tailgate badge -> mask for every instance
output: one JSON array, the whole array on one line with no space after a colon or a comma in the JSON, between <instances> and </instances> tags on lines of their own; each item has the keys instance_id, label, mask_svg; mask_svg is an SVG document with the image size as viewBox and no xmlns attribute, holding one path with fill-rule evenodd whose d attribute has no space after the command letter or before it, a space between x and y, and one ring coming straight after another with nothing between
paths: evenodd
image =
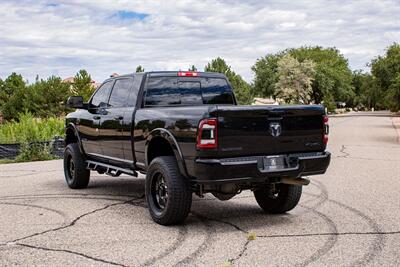
<instances>
[{"instance_id":1,"label":"tailgate badge","mask_svg":"<svg viewBox=\"0 0 400 267\"><path fill-rule=\"evenodd\" d=\"M269 130L270 134L274 137L276 137L280 136L282 131L281 124L278 122L271 122L269 125Z\"/></svg>"}]
</instances>

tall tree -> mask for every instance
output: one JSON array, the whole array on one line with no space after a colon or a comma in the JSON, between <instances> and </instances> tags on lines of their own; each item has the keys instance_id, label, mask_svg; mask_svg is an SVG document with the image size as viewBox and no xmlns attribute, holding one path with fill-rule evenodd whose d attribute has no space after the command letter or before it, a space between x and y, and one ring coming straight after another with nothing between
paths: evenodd
<instances>
[{"instance_id":1,"label":"tall tree","mask_svg":"<svg viewBox=\"0 0 400 267\"><path fill-rule=\"evenodd\" d=\"M316 46L318 47L303 47L296 49L291 49L287 51L289 53L301 62L307 59L312 61L316 64L314 80L312 84L313 92L313 102L318 103L322 102L331 109L335 105L333 101L340 101L347 102L353 98L354 98L354 93L352 85L352 73L349 67L347 59L342 55L338 49L334 48L324 48Z\"/></svg>"},{"instance_id":2,"label":"tall tree","mask_svg":"<svg viewBox=\"0 0 400 267\"><path fill-rule=\"evenodd\" d=\"M75 75L74 80L72 87L74 95L78 95L83 96L83 97L85 101L89 100L90 97L95 89L92 84L92 79L91 77L86 70L82 69L83 70L79 70L77 74Z\"/></svg>"},{"instance_id":3,"label":"tall tree","mask_svg":"<svg viewBox=\"0 0 400 267\"><path fill-rule=\"evenodd\" d=\"M394 111L400 111L400 44L395 43L388 47L384 56L379 56L371 61L371 71L376 79L377 83L381 89L386 101L386 107L387 107Z\"/></svg>"},{"instance_id":4,"label":"tall tree","mask_svg":"<svg viewBox=\"0 0 400 267\"><path fill-rule=\"evenodd\" d=\"M254 85L254 92L256 96L263 97L270 97L274 96L276 86L275 86L278 81L278 61L283 57L284 53L282 52L275 54L268 54L264 57L257 60L254 66L252 66L252 70L255 74Z\"/></svg>"},{"instance_id":5,"label":"tall tree","mask_svg":"<svg viewBox=\"0 0 400 267\"><path fill-rule=\"evenodd\" d=\"M26 97L26 84L22 76L15 73L10 74L4 81L0 87L0 111L5 119L8 120L17 119L19 113L24 111L24 106L23 104Z\"/></svg>"},{"instance_id":6,"label":"tall tree","mask_svg":"<svg viewBox=\"0 0 400 267\"><path fill-rule=\"evenodd\" d=\"M379 109L384 108L384 104L383 99L382 92L380 88L377 83L376 78L372 75L361 70L357 70L353 72L353 77L352 84L354 88L355 98L350 102L350 106L361 108L366 108L370 109L372 108Z\"/></svg>"},{"instance_id":7,"label":"tall tree","mask_svg":"<svg viewBox=\"0 0 400 267\"><path fill-rule=\"evenodd\" d=\"M305 60L301 63L297 60L288 54L281 58L277 63L278 67L277 73L278 77L278 81L276 85L275 97L282 99L287 103L294 104L309 104L311 100L312 93L312 89L311 85L313 80L313 76L315 72L314 69L315 64L310 60Z\"/></svg>"},{"instance_id":8,"label":"tall tree","mask_svg":"<svg viewBox=\"0 0 400 267\"><path fill-rule=\"evenodd\" d=\"M139 64L136 68L136 71L134 72L138 73L143 72L146 70L140 65Z\"/></svg>"},{"instance_id":9,"label":"tall tree","mask_svg":"<svg viewBox=\"0 0 400 267\"><path fill-rule=\"evenodd\" d=\"M196 72L198 69L194 66L196 65L192 65L188 70L188 71L192 71Z\"/></svg>"},{"instance_id":10,"label":"tall tree","mask_svg":"<svg viewBox=\"0 0 400 267\"><path fill-rule=\"evenodd\" d=\"M235 73L227 63L222 58L218 57L218 58L214 59L205 66L205 71L210 72L214 72L223 73L227 77L233 88L237 101L241 104L250 104L253 98L252 89L250 85L239 75Z\"/></svg>"},{"instance_id":11,"label":"tall tree","mask_svg":"<svg viewBox=\"0 0 400 267\"><path fill-rule=\"evenodd\" d=\"M35 83L27 86L27 96L24 103L26 110L31 112L36 116L42 117L59 116L66 112L65 107L65 103L66 97L69 93L69 84L63 83L60 77L51 76L46 80L41 79L37 79Z\"/></svg>"},{"instance_id":12,"label":"tall tree","mask_svg":"<svg viewBox=\"0 0 400 267\"><path fill-rule=\"evenodd\" d=\"M312 83L312 102L317 103L324 103L331 110L335 108L335 101L348 101L354 97L352 82L352 73L348 65L347 59L335 48L309 47L302 47L298 48L288 49L275 54L269 54L258 60L252 68L255 74L255 79L254 81L256 94L260 96L273 96L276 88L275 84L278 82L278 62L284 55L289 54L301 63L306 60L312 60L315 64L315 70L314 79Z\"/></svg>"}]
</instances>

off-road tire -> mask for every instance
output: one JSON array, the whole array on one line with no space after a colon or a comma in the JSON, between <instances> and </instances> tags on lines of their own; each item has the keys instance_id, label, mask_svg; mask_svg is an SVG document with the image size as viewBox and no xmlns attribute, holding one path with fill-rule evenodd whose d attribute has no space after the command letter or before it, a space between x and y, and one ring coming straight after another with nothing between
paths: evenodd
<instances>
[{"instance_id":1,"label":"off-road tire","mask_svg":"<svg viewBox=\"0 0 400 267\"><path fill-rule=\"evenodd\" d=\"M277 194L274 197L271 193L271 187L265 187L254 191L254 195L256 200L259 205L265 212L275 214L279 214L284 213L291 210L296 207L301 197L302 191L302 186L297 185L281 184L277 184L275 185L278 190Z\"/></svg>"},{"instance_id":2,"label":"off-road tire","mask_svg":"<svg viewBox=\"0 0 400 267\"><path fill-rule=\"evenodd\" d=\"M79 147L77 143L72 143L67 145L64 152L64 173L66 182L68 186L72 189L82 189L87 187L90 179L90 170L86 169L86 164L83 156L80 151ZM70 165L73 164L73 166Z\"/></svg>"},{"instance_id":3,"label":"off-road tire","mask_svg":"<svg viewBox=\"0 0 400 267\"><path fill-rule=\"evenodd\" d=\"M188 182L180 173L176 160L173 156L162 156L154 159L150 165L146 177L145 189L146 199L151 217L157 223L163 225L172 225L182 223L187 217L190 211L192 200L192 193ZM160 188L154 184L162 179L162 183L157 183L164 185L164 198L166 193L167 197L163 207L159 204L156 195L160 196L160 191L155 188Z\"/></svg>"}]
</instances>

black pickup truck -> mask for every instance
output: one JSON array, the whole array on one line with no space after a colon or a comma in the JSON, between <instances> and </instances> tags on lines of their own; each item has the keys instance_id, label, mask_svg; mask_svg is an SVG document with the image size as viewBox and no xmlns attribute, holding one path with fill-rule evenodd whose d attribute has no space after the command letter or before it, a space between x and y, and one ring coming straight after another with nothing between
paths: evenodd
<instances>
[{"instance_id":1,"label":"black pickup truck","mask_svg":"<svg viewBox=\"0 0 400 267\"><path fill-rule=\"evenodd\" d=\"M146 199L151 216L156 223L167 225L183 222L190 211L193 192L202 198L205 193L211 193L220 200L227 200L244 190L252 190L260 207L267 213L283 213L294 208L300 200L303 185L310 183L304 176L324 174L330 162L330 153L325 151L328 140L328 119L322 106L317 105L285 106L238 106L230 84L224 75L217 73L175 71L138 73L110 78L98 88L86 104L80 96L70 97L67 102L67 106L78 109L66 116L66 145L64 159L64 172L68 187L75 189L88 187L90 170L114 176L122 174L137 176L138 172L146 174L145 189Z\"/></svg>"}]
</instances>

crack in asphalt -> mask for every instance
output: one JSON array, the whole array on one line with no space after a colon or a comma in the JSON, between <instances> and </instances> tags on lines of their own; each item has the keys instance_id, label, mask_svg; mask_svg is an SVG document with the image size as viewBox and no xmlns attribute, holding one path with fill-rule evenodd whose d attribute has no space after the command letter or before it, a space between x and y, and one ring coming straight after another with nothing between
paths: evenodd
<instances>
[{"instance_id":1,"label":"crack in asphalt","mask_svg":"<svg viewBox=\"0 0 400 267\"><path fill-rule=\"evenodd\" d=\"M83 257L94 261L108 264L116 266L121 266L125 267L128 265L125 265L118 263L102 259L94 257L91 256L83 253L69 250L63 249L56 249L44 247L36 246L31 245L23 243L15 243L15 245L16 245L33 249L48 251L55 252L60 252L67 253Z\"/></svg>"},{"instance_id":2,"label":"crack in asphalt","mask_svg":"<svg viewBox=\"0 0 400 267\"><path fill-rule=\"evenodd\" d=\"M50 229L40 232L36 233L20 238L12 240L0 245L0 246L15 245L35 249L49 251L58 252L62 252L76 255L95 261L110 264L116 266L127 266L122 264L95 257L79 252L63 249L58 249L36 246L18 242L30 238L48 233L57 231L65 229L74 226L78 221L86 216L91 215L97 212L102 211L111 207L121 205L129 204L133 205L141 203L134 203L135 200L143 200L144 196L134 198L126 201L115 203L109 204L102 207L83 214L77 217L72 221L69 224L55 228ZM22 204L18 204L25 206L31 206L33 205Z\"/></svg>"},{"instance_id":3,"label":"crack in asphalt","mask_svg":"<svg viewBox=\"0 0 400 267\"><path fill-rule=\"evenodd\" d=\"M234 258L227 259L230 264L234 264L234 262L238 260L244 255L248 248L248 246L251 240L248 239L245 243L240 253Z\"/></svg>"},{"instance_id":4,"label":"crack in asphalt","mask_svg":"<svg viewBox=\"0 0 400 267\"><path fill-rule=\"evenodd\" d=\"M357 157L351 156L351 153L344 151L348 149L348 146L357 146L355 145L342 145L340 150L339 152L343 155L339 155L334 158L338 158L353 159L368 160L377 161L394 162L400 162L400 160L392 159L373 158ZM393 149L392 147L391 149Z\"/></svg>"},{"instance_id":5,"label":"crack in asphalt","mask_svg":"<svg viewBox=\"0 0 400 267\"><path fill-rule=\"evenodd\" d=\"M137 206L143 206L142 202L135 203L134 200L143 200L143 196L141 197L132 199L122 202L109 204L103 207L81 215L75 219L68 225L45 231L21 238L8 242L17 245L51 251L55 251L69 253L88 258L89 259L111 264L118 266L124 266L122 264L92 257L79 252L60 249L54 249L35 246L17 242L25 239L50 232L60 230L75 225L77 221L86 216L113 206L127 204L131 204ZM277 235L257 235L258 238L281 238L322 236L334 236L357 235L387 235L400 234L400 231L389 231L385 232L381 231L371 231L369 232L331 232L319 233L299 234ZM191 213L205 221L207 220L214 221L226 224L244 233L248 233L248 232L236 224L219 219L211 218L198 214ZM195 252L188 256L182 261L178 263L182 264L187 263L201 251L205 249L208 245L203 243ZM240 253L235 257L228 260L232 264L243 256L247 250L250 240L246 240ZM329 200L341 206L346 206L347 209L354 210L352 208L333 200ZM374 256L366 255L367 262ZM164 252L161 257L168 255L168 252ZM321 196L314 194L309 194L313 196ZM362 219L367 215L362 214ZM172 253L175 249L170 249ZM360 212L356 210L357 215ZM375 222L371 223L376 226ZM371 220L368 216L367 220ZM208 243L207 237L206 239L207 243ZM324 198L328 196L324 196Z\"/></svg>"},{"instance_id":6,"label":"crack in asphalt","mask_svg":"<svg viewBox=\"0 0 400 267\"><path fill-rule=\"evenodd\" d=\"M318 183L314 185L320 189L321 193L320 195L314 194L309 194L309 195L323 198L322 202L328 201L336 204L354 213L367 222L374 231L364 232L338 232L336 225L327 215L315 210L317 207L309 207L303 206L303 208L308 209L312 212L317 213L318 216L323 218L329 224L333 231L322 233L296 234L274 235L256 235L257 238L285 238L327 236L331 237L324 245L324 246L315 252L310 258L303 262L300 266L306 266L317 260L333 248L339 236L357 235L362 236L370 235L377 236L370 247L369 252L365 253L362 258L349 265L350 266L365 264L371 261L383 249L385 241L384 236L387 235L393 235L400 234L400 231L381 231L379 225L372 219L363 213L356 209L348 206L342 203L328 198L327 191L326 189ZM239 231L248 234L248 231L231 222L222 220L221 219L211 218L201 215L197 215L206 220L215 221L229 225ZM247 250L250 240L247 240L244 245L240 253L235 257L228 260L229 263L232 264L243 256Z\"/></svg>"},{"instance_id":7,"label":"crack in asphalt","mask_svg":"<svg viewBox=\"0 0 400 267\"><path fill-rule=\"evenodd\" d=\"M343 154L336 157L339 158L346 158L350 157L350 153L344 151L347 149L345 145L342 145L340 150L340 154L341 153Z\"/></svg>"},{"instance_id":8,"label":"crack in asphalt","mask_svg":"<svg viewBox=\"0 0 400 267\"><path fill-rule=\"evenodd\" d=\"M305 207L304 208L309 210L315 213L320 217L327 221L330 226L334 232L337 232L337 228L334 222L327 216L315 210L316 207L323 204L324 202L328 200L328 194L325 186L320 183L316 183L318 184L314 184L322 193L318 196L323 199L318 202L317 206L311 208ZM337 236L331 238L325 243L323 247L318 250L309 258L300 265L303 266L307 265L315 261L324 255L334 246L337 241ZM198 214L193 214L203 220L213 221L221 223L226 224L245 234L249 234L248 230L245 230L237 225L228 221L225 221L221 219L213 218ZM247 250L251 240L247 239L242 248L240 252L236 257L228 259L229 264L233 264L243 256Z\"/></svg>"},{"instance_id":9,"label":"crack in asphalt","mask_svg":"<svg viewBox=\"0 0 400 267\"><path fill-rule=\"evenodd\" d=\"M295 237L303 237L324 236L334 236L355 235L385 235L400 234L400 231L395 231L379 232L375 232L371 231L372 232L330 232L318 233L300 234L296 234L276 235L257 235L257 237L262 238L276 238Z\"/></svg>"},{"instance_id":10,"label":"crack in asphalt","mask_svg":"<svg viewBox=\"0 0 400 267\"><path fill-rule=\"evenodd\" d=\"M54 228L49 229L26 236L9 241L2 244L0 244L1 247L10 243L14 243L30 238L41 235L51 232L53 232L65 229L74 226L78 221L84 217L95 213L109 208L114 206L127 204L131 203L135 200L141 200L143 197L139 198L135 198L122 202L114 203L106 205L105 206L91 211L83 214L77 217L68 224Z\"/></svg>"}]
</instances>

